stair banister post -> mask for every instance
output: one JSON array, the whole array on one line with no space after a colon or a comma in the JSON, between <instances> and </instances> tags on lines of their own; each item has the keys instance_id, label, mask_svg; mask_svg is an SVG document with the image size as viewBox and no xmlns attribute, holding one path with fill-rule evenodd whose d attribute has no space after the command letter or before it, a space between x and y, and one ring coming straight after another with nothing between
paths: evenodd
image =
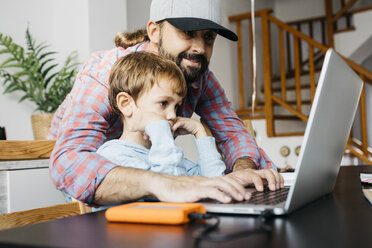
<instances>
[{"instance_id":1,"label":"stair banister post","mask_svg":"<svg viewBox=\"0 0 372 248\"><path fill-rule=\"evenodd\" d=\"M333 20L333 15L332 4L332 0L325 0L326 19L326 23L327 29L326 27L327 33L327 43L329 47L334 47L334 39Z\"/></svg>"},{"instance_id":2,"label":"stair banister post","mask_svg":"<svg viewBox=\"0 0 372 248\"><path fill-rule=\"evenodd\" d=\"M272 100L271 93L272 95L271 84L271 63L270 40L270 34L269 21L268 17L269 13L269 11L262 12L261 18L262 26L262 36L263 58L264 73L263 76L264 83L265 105L265 113L267 133L268 137L272 137L275 135L275 131L273 119L273 109Z\"/></svg>"},{"instance_id":3,"label":"stair banister post","mask_svg":"<svg viewBox=\"0 0 372 248\"><path fill-rule=\"evenodd\" d=\"M242 39L241 24L241 20L237 20L236 23L237 30L237 34L239 38L237 42L237 47L238 67L238 75L239 93L239 110L243 110L245 108L244 103L244 81L243 64Z\"/></svg>"}]
</instances>

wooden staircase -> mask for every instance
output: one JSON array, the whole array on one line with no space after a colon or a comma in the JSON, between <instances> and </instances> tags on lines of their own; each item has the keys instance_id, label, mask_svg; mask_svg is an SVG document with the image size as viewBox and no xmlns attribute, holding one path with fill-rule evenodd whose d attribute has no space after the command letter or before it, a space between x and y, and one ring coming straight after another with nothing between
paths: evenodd
<instances>
[{"instance_id":1,"label":"wooden staircase","mask_svg":"<svg viewBox=\"0 0 372 248\"><path fill-rule=\"evenodd\" d=\"M248 81L252 83L244 83L244 71L249 71L252 77L253 65L252 51L253 51L251 20L252 22L252 13L246 13L229 17L230 22L236 23L237 33L239 37L246 35L242 30L248 30L249 44L250 63L243 63L244 53L243 39L239 39L237 44L238 56L239 102L239 109L235 110L242 119L251 119L262 118L266 119L267 137L273 137L299 135L303 135L303 131L292 132L288 130L284 132L278 132L278 123L282 120L289 120L306 123L308 119L309 112L315 93L318 78L324 56L329 47L333 47L333 33L354 29L351 23L352 13L347 11L357 0L350 0L346 3L341 0L341 9L333 15L331 0L325 0L327 16L303 20L297 22L285 23L273 16L271 9L264 9L254 12L255 21L261 26L261 36L256 38L256 43L260 43L261 47L262 64L256 67L263 67L262 84L257 83L257 87L262 86L256 93L255 102L252 104L249 98L253 91L253 77ZM359 125L361 134L359 139L351 131L346 150L364 162L372 165L372 149L368 144L367 121L365 91L363 90L359 104L360 122L353 125ZM349 65L361 78L365 84L372 84L372 72L360 66L348 59L344 58ZM320 25L320 35L315 32L315 25ZM302 29L305 24L308 28L306 32ZM343 19L344 25L336 24ZM243 25L248 25L249 28L243 29Z\"/></svg>"}]
</instances>

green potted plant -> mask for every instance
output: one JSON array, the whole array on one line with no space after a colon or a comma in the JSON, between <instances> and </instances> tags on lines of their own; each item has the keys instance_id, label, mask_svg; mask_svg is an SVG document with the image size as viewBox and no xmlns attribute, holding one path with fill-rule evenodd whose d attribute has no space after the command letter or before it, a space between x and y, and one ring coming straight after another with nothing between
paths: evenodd
<instances>
[{"instance_id":1,"label":"green potted plant","mask_svg":"<svg viewBox=\"0 0 372 248\"><path fill-rule=\"evenodd\" d=\"M4 94L15 92L22 92L22 96L19 100L20 103L26 99L36 103L36 110L42 114L34 114L31 116L33 127L33 131L35 139L45 139L53 114L71 90L78 70L79 63L76 62L77 56L77 52L73 52L66 58L65 63L58 68L58 64L53 56L57 52L51 51L47 51L48 45L44 42L37 44L31 35L28 27L26 30L26 48L14 43L11 37L0 33L0 55L6 54L5 59L0 65L0 79L5 87ZM42 127L40 120L46 120L46 126Z\"/></svg>"}]
</instances>

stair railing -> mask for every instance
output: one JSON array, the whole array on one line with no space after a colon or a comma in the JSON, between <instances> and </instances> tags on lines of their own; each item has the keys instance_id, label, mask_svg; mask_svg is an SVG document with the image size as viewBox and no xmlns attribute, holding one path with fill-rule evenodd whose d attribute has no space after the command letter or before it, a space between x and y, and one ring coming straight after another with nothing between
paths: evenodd
<instances>
[{"instance_id":1,"label":"stair railing","mask_svg":"<svg viewBox=\"0 0 372 248\"><path fill-rule=\"evenodd\" d=\"M243 116L252 115L252 109L254 113L259 114L264 114L264 108L258 104L258 99L256 95L255 97L256 101L253 104L253 108L248 109L245 104L245 99L244 95L245 90L244 83L243 55L243 48L242 39L238 39L237 44L238 71L239 105L239 109L235 111L238 115ZM250 84L250 88L253 93L253 86L254 82L253 75L253 44L252 25L251 26L252 17L250 11L249 13L246 13L229 17L230 22L235 22L236 24L238 37L242 37L242 22L246 20L248 21L249 31L249 35L250 67L249 69L251 73ZM266 9L254 12L255 18L259 18L263 15L267 15L266 12L271 12L271 9Z\"/></svg>"},{"instance_id":2,"label":"stair railing","mask_svg":"<svg viewBox=\"0 0 372 248\"><path fill-rule=\"evenodd\" d=\"M333 0L325 0L325 5L327 32L327 37L328 43L326 44L330 47L334 47L334 34L337 29L337 22L342 16L346 15L348 10L352 7L357 0L349 0L346 2L343 0L338 0L341 4L341 9L339 9L334 15L333 12ZM348 18L347 21L349 21Z\"/></svg>"},{"instance_id":3,"label":"stair railing","mask_svg":"<svg viewBox=\"0 0 372 248\"><path fill-rule=\"evenodd\" d=\"M310 102L312 103L315 94L316 84L316 64L314 58L314 54L321 53L324 55L328 48L315 40L276 18L270 14L271 9L264 9L255 12L255 17L260 18L261 24L261 33L263 68L264 106L264 111L268 137L272 137L294 135L300 135L304 133L275 133L275 122L274 105L280 106L288 111L301 120L307 122L308 118L308 114L303 109L304 101L302 91L304 85L301 75L301 68L300 51L303 51L302 56L308 60L308 71L310 95ZM357 139L351 132L347 147L350 152L365 162L372 164L372 150L368 144L367 119L365 97L365 91L363 90L359 105L360 113L360 122L361 138ZM242 40L239 38L238 47L238 64L239 78L240 108L238 114L250 110L244 109L244 91L243 70ZM275 94L272 90L273 72L272 67L273 61L272 49L278 44L280 80L280 94ZM288 101L287 94L287 78L286 67L288 60L292 61L294 68L294 76L295 102ZM351 66L362 79L366 83L372 84L372 73L364 68L356 64L348 59L344 58L346 62ZM242 37L241 21L251 18L251 13L241 14L242 15L231 16L229 20L236 23L238 37ZM278 39L272 42L271 37L274 29L277 29ZM287 49L292 49L293 59L290 53L286 53ZM289 48L285 42L289 42L293 45ZM258 38L256 42L260 42Z\"/></svg>"}]
</instances>

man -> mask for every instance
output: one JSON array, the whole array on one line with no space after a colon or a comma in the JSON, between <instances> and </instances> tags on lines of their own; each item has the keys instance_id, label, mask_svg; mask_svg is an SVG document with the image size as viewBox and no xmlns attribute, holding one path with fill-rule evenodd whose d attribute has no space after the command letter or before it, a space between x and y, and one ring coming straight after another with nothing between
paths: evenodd
<instances>
[{"instance_id":1,"label":"man","mask_svg":"<svg viewBox=\"0 0 372 248\"><path fill-rule=\"evenodd\" d=\"M267 181L270 189L275 190L283 186L283 179L274 168L272 162L249 135L228 102L221 87L208 67L217 33L235 42L239 38L231 31L220 25L220 8L219 1L199 0L153 0L150 13L150 20L147 25L147 34L149 41L143 42L128 48L118 47L109 51L94 53L78 74L73 89L55 115L49 137L57 140L50 162L50 169L52 178L57 187L65 193L89 204L106 205L135 200L149 196L156 196L160 201L181 202L191 202L206 198L211 198L225 203L234 199L239 201L250 198L250 194L246 192L243 186L254 184L257 190L263 191L263 179ZM122 126L120 117L112 112L108 99L108 79L111 68L117 59L135 51L147 51L157 53L176 62L184 74L188 87L187 95L178 111L178 115L189 117L195 112L209 125L221 150L226 158L228 176L213 178L206 178L198 176L174 176L118 166L96 154L96 149L106 141L121 136Z\"/></svg>"}]
</instances>

